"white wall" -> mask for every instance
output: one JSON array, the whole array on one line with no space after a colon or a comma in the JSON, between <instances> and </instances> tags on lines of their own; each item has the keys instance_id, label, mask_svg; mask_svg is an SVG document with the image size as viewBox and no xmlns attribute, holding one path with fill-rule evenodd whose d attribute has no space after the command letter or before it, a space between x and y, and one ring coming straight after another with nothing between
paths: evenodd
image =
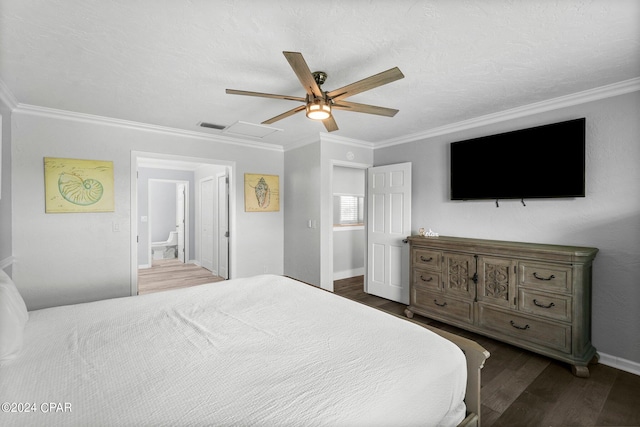
<instances>
[{"instance_id":1,"label":"white wall","mask_svg":"<svg viewBox=\"0 0 640 427\"><path fill-rule=\"evenodd\" d=\"M600 251L595 259L593 272L592 341L599 352L640 364L640 287L638 283L640 273L640 91L629 94L427 139L375 150L375 164L413 161L412 224L415 232L419 227L430 228L441 235L597 247ZM454 202L449 200L449 143L470 138L572 119L586 116L586 198L526 200L526 208L517 200L501 202L498 209L493 201ZM526 151L514 145L514 161ZM485 165L477 165L479 174Z\"/></svg>"},{"instance_id":2,"label":"white wall","mask_svg":"<svg viewBox=\"0 0 640 427\"><path fill-rule=\"evenodd\" d=\"M130 295L132 270L131 265L131 152L160 153L235 162L233 181L241 184L235 186L235 232L233 247L236 252L235 271L231 271L232 277L249 276L262 273L265 265L270 273L283 274L283 212L248 214L244 212L243 177L245 172L283 175L283 152L271 149L258 149L225 142L223 138L203 138L196 135L71 115L36 111L18 108L13 112L12 129L13 230L14 279L29 309ZM115 212L83 214L44 214L43 158L49 156L113 161L115 180ZM115 223L121 231L114 231Z\"/></svg>"}]
</instances>

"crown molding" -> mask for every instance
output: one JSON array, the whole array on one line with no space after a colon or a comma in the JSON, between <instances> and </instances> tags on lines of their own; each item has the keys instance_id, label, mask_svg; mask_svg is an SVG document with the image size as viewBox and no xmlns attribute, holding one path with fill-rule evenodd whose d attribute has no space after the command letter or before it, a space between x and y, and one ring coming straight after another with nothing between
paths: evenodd
<instances>
[{"instance_id":1,"label":"crown molding","mask_svg":"<svg viewBox=\"0 0 640 427\"><path fill-rule=\"evenodd\" d=\"M375 144L370 142L335 135L324 132L321 132L316 136L311 137L304 140L301 140L296 143L287 145L284 151L290 151L310 144L326 142L327 143L333 143L351 146L359 148L371 149L375 149Z\"/></svg>"},{"instance_id":2,"label":"crown molding","mask_svg":"<svg viewBox=\"0 0 640 427\"><path fill-rule=\"evenodd\" d=\"M284 152L293 150L308 145L315 143L320 141L320 137L319 134L318 134L298 141L293 143L287 144L285 148L284 147Z\"/></svg>"},{"instance_id":3,"label":"crown molding","mask_svg":"<svg viewBox=\"0 0 640 427\"><path fill-rule=\"evenodd\" d=\"M495 113L490 114L459 122L387 140L375 144L375 148L383 148L426 139L469 129L519 118L554 110L630 93L640 91L640 78L634 78L628 80L576 93L547 100Z\"/></svg>"},{"instance_id":4,"label":"crown molding","mask_svg":"<svg viewBox=\"0 0 640 427\"><path fill-rule=\"evenodd\" d=\"M0 99L4 104L8 106L10 110L14 110L18 105L17 99L15 97L3 80L0 79Z\"/></svg>"},{"instance_id":5,"label":"crown molding","mask_svg":"<svg viewBox=\"0 0 640 427\"><path fill-rule=\"evenodd\" d=\"M237 138L220 135L214 135L202 132L185 130L143 123L94 115L25 104L20 103L14 108L14 112L23 114L40 116L73 121L105 125L139 130L198 139L239 146L282 152L283 150L282 146L268 143L263 143Z\"/></svg>"},{"instance_id":6,"label":"crown molding","mask_svg":"<svg viewBox=\"0 0 640 427\"><path fill-rule=\"evenodd\" d=\"M360 148L364 148L373 149L375 146L375 144L370 142L339 136L323 132L320 135L320 141L336 143L346 145L352 146Z\"/></svg>"},{"instance_id":7,"label":"crown molding","mask_svg":"<svg viewBox=\"0 0 640 427\"><path fill-rule=\"evenodd\" d=\"M527 116L634 92L640 90L640 78L634 78L620 82L503 111L486 115L463 121L375 143L332 135L322 132L317 136L289 145L285 149L280 145L238 138L173 128L88 114L18 103L15 97L4 82L0 78L0 101L4 102L14 112L120 127L200 139L239 146L280 152L292 150L319 141L326 141L363 148L378 149L421 140Z\"/></svg>"}]
</instances>

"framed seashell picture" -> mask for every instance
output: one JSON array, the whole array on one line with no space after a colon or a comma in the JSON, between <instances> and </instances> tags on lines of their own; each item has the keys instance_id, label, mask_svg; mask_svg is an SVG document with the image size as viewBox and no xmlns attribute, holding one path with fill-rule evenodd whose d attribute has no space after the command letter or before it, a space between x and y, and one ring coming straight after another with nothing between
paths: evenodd
<instances>
[{"instance_id":1,"label":"framed seashell picture","mask_svg":"<svg viewBox=\"0 0 640 427\"><path fill-rule=\"evenodd\" d=\"M108 161L44 157L45 196L45 213L101 212L114 212L114 179L113 162Z\"/></svg>"},{"instance_id":2,"label":"framed seashell picture","mask_svg":"<svg viewBox=\"0 0 640 427\"><path fill-rule=\"evenodd\" d=\"M275 212L280 210L279 189L279 175L254 174L246 173L244 177L245 212Z\"/></svg>"}]
</instances>

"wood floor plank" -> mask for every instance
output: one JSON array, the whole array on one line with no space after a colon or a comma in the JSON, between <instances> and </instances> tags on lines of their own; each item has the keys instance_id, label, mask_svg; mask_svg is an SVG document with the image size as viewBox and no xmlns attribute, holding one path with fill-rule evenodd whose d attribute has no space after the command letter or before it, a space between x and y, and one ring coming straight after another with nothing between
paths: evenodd
<instances>
[{"instance_id":1,"label":"wood floor plank","mask_svg":"<svg viewBox=\"0 0 640 427\"><path fill-rule=\"evenodd\" d=\"M556 363L550 362L540 374L535 377L528 386L518 394L511 404L502 411L502 415L493 423L493 427L518 425L527 426L542 426L544 418L548 415L561 399L571 379L572 375L566 368ZM558 378L563 378L563 381L558 381Z\"/></svg>"},{"instance_id":2,"label":"wood floor plank","mask_svg":"<svg viewBox=\"0 0 640 427\"><path fill-rule=\"evenodd\" d=\"M502 373L487 384L482 387L482 400L483 404L496 411L502 413L514 402L531 383L549 364L549 360L545 358L531 355L531 357L522 358L520 366L516 368L510 368L504 369Z\"/></svg>"},{"instance_id":3,"label":"wood floor plank","mask_svg":"<svg viewBox=\"0 0 640 427\"><path fill-rule=\"evenodd\" d=\"M585 426L594 425L603 407L619 371L613 368L602 365L590 366L590 378L586 381L582 378L575 377L560 366L551 373L549 369L543 374L550 375L546 382L557 392L562 386L562 391L557 398L553 407L549 408L547 415L543 418L542 422L547 425L578 426ZM535 393L536 382L526 391ZM543 392L548 396L550 394L546 388Z\"/></svg>"},{"instance_id":4,"label":"wood floor plank","mask_svg":"<svg viewBox=\"0 0 640 427\"><path fill-rule=\"evenodd\" d=\"M640 426L640 376L634 375L628 372L620 371L613 385L602 410L597 420L597 425L622 426Z\"/></svg>"}]
</instances>

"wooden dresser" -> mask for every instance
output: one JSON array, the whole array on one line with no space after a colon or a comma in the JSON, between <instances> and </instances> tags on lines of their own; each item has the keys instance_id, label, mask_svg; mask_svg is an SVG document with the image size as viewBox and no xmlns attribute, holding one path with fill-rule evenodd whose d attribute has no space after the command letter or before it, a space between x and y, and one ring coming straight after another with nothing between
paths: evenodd
<instances>
[{"instance_id":1,"label":"wooden dresser","mask_svg":"<svg viewBox=\"0 0 640 427\"><path fill-rule=\"evenodd\" d=\"M591 276L592 262L597 252L597 248L552 245L446 237L410 236L409 240L411 253L410 304L404 313L411 319L415 313L490 337L569 363L575 376L589 377L588 363L597 360L596 350L591 343Z\"/></svg>"}]
</instances>

